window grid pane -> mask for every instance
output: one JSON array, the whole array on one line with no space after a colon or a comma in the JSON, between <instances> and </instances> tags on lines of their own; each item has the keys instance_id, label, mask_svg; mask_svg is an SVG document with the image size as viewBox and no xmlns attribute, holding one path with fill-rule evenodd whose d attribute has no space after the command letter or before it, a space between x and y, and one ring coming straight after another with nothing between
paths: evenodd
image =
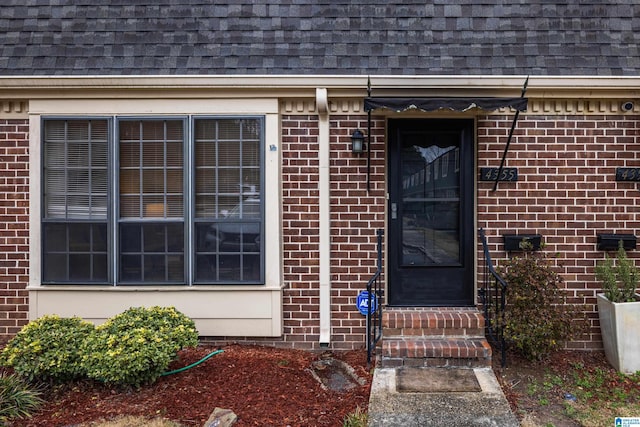
<instances>
[{"instance_id":1,"label":"window grid pane","mask_svg":"<svg viewBox=\"0 0 640 427\"><path fill-rule=\"evenodd\" d=\"M63 219L107 220L108 180L108 120L51 120L44 123L44 195L44 219Z\"/></svg>"},{"instance_id":2,"label":"window grid pane","mask_svg":"<svg viewBox=\"0 0 640 427\"><path fill-rule=\"evenodd\" d=\"M108 258L107 223L85 223L43 223L43 282L48 283L67 283L71 282L90 283L108 283Z\"/></svg>"},{"instance_id":3,"label":"window grid pane","mask_svg":"<svg viewBox=\"0 0 640 427\"><path fill-rule=\"evenodd\" d=\"M150 222L143 223L121 223L119 236L120 246L119 257L121 266L119 281L127 283L184 283L184 223Z\"/></svg>"},{"instance_id":4,"label":"window grid pane","mask_svg":"<svg viewBox=\"0 0 640 427\"><path fill-rule=\"evenodd\" d=\"M203 119L195 121L195 225L196 251L194 259L195 283L235 282L258 283L262 280L263 265L261 256L262 224L260 132L260 119Z\"/></svg>"},{"instance_id":5,"label":"window grid pane","mask_svg":"<svg viewBox=\"0 0 640 427\"><path fill-rule=\"evenodd\" d=\"M184 199L183 195L184 181L183 136L184 138L183 121L177 120L154 121L120 121L119 143L120 147L120 218L184 218Z\"/></svg>"}]
</instances>

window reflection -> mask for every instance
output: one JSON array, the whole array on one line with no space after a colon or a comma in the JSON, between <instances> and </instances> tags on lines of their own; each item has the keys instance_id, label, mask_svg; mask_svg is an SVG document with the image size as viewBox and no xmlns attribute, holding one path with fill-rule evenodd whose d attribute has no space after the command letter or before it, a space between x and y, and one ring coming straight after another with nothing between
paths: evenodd
<instances>
[{"instance_id":1,"label":"window reflection","mask_svg":"<svg viewBox=\"0 0 640 427\"><path fill-rule=\"evenodd\" d=\"M416 137L406 139L401 155L402 177L402 241L403 245L402 265L419 266L460 262L459 234L460 202L460 172L458 163L459 155L458 141L452 136L439 134L420 140Z\"/></svg>"}]
</instances>

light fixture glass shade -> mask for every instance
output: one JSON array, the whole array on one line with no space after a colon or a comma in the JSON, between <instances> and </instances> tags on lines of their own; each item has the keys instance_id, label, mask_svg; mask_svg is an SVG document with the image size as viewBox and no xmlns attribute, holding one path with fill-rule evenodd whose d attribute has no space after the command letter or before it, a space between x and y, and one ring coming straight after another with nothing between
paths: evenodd
<instances>
[{"instance_id":1,"label":"light fixture glass shade","mask_svg":"<svg viewBox=\"0 0 640 427\"><path fill-rule=\"evenodd\" d=\"M364 135L361 131L357 129L353 133L351 137L352 145L352 153L359 154L359 153L363 153L365 149L364 139Z\"/></svg>"}]
</instances>

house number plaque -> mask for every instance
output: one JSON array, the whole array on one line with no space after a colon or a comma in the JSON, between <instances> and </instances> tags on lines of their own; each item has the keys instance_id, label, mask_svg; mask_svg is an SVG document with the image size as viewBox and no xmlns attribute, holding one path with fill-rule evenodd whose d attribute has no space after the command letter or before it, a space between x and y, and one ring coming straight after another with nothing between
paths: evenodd
<instances>
[{"instance_id":1,"label":"house number plaque","mask_svg":"<svg viewBox=\"0 0 640 427\"><path fill-rule=\"evenodd\" d=\"M640 182L640 168L629 168L623 167L621 168L616 168L616 181L629 181Z\"/></svg>"},{"instance_id":2,"label":"house number plaque","mask_svg":"<svg viewBox=\"0 0 640 427\"><path fill-rule=\"evenodd\" d=\"M480 181L495 181L498 176L499 168L493 167L484 167L480 169ZM518 172L517 168L512 168L504 167L501 172L499 181L518 181Z\"/></svg>"}]
</instances>

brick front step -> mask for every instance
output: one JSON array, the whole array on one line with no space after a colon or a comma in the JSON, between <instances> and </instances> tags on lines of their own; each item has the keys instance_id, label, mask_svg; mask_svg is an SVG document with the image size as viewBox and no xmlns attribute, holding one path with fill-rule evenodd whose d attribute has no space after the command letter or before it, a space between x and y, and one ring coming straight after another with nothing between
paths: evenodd
<instances>
[{"instance_id":1,"label":"brick front step","mask_svg":"<svg viewBox=\"0 0 640 427\"><path fill-rule=\"evenodd\" d=\"M382 323L385 336L396 337L419 336L450 336L484 337L484 317L474 308L408 308L404 309L392 308L383 311L382 318Z\"/></svg>"},{"instance_id":2,"label":"brick front step","mask_svg":"<svg viewBox=\"0 0 640 427\"><path fill-rule=\"evenodd\" d=\"M399 367L403 366L420 367L485 367L491 365L491 348L484 337L484 318L476 308L390 308L383 311L382 319L383 331L381 350L381 367Z\"/></svg>"},{"instance_id":3,"label":"brick front step","mask_svg":"<svg viewBox=\"0 0 640 427\"><path fill-rule=\"evenodd\" d=\"M439 366L476 367L491 366L491 349L485 338L457 338L453 339L441 338L421 338L383 338L382 343L381 361L383 367L418 366L434 367Z\"/></svg>"}]
</instances>

